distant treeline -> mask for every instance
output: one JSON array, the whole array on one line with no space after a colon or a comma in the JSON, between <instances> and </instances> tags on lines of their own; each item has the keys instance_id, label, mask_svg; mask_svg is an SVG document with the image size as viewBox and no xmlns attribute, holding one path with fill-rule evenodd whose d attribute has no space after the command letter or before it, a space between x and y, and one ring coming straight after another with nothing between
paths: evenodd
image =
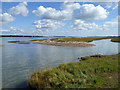
<instances>
[{"instance_id":1,"label":"distant treeline","mask_svg":"<svg viewBox=\"0 0 120 90\"><path fill-rule=\"evenodd\" d=\"M38 36L26 35L0 35L0 37L69 37L74 38L76 36ZM87 36L90 37L120 37L120 36ZM81 38L85 38L83 37L81 37ZM80 37L79 37L79 38L80 38Z\"/></svg>"},{"instance_id":2,"label":"distant treeline","mask_svg":"<svg viewBox=\"0 0 120 90\"><path fill-rule=\"evenodd\" d=\"M24 35L0 35L0 37L66 37L64 36L36 36Z\"/></svg>"}]
</instances>

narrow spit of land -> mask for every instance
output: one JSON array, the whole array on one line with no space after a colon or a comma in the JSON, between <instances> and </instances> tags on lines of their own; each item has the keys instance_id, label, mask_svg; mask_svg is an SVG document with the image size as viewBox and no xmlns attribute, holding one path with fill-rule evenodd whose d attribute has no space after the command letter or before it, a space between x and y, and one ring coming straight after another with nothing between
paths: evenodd
<instances>
[{"instance_id":1,"label":"narrow spit of land","mask_svg":"<svg viewBox=\"0 0 120 90\"><path fill-rule=\"evenodd\" d=\"M78 58L81 61L72 63L74 62L72 62L67 64L61 64L57 67L55 67L43 70L38 71L32 74L30 80L28 82L29 87L38 90L41 88L118 88L118 58L120 54L115 54L117 55L95 55Z\"/></svg>"},{"instance_id":2,"label":"narrow spit of land","mask_svg":"<svg viewBox=\"0 0 120 90\"><path fill-rule=\"evenodd\" d=\"M120 42L120 38L118 37L88 37L90 38L87 37L85 38L62 38L48 39L41 39L29 40L32 41L38 41L34 43L37 44L43 44L48 45L61 46L65 46L80 47L86 47L95 46L95 45L88 42L92 42L94 40L110 39L111 39L112 42Z\"/></svg>"},{"instance_id":3,"label":"narrow spit of land","mask_svg":"<svg viewBox=\"0 0 120 90\"><path fill-rule=\"evenodd\" d=\"M3 45L0 45L0 47L3 47Z\"/></svg>"}]
</instances>

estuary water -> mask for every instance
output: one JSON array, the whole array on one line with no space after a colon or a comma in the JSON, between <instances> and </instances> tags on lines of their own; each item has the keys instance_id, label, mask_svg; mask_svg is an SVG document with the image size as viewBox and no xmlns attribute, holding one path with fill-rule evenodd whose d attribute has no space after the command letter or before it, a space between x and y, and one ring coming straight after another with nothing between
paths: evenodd
<instances>
[{"instance_id":1,"label":"estuary water","mask_svg":"<svg viewBox=\"0 0 120 90\"><path fill-rule=\"evenodd\" d=\"M0 50L2 50L2 87L5 88L27 88L27 80L29 80L30 76L33 72L38 71L38 70L57 66L62 63L75 62L79 61L76 59L79 57L80 57L92 55L97 54L107 55L116 54L119 52L118 49L118 43L111 42L110 39L99 40L91 42L91 43L96 45L97 46L89 47L70 47L56 46L52 46L37 44L33 44L31 41L31 44L24 44L8 43L8 41L15 40L26 41L34 39L38 39L34 37L5 37L3 38L2 39L2 44L5 46L1 47L0 46ZM50 37L45 37L48 38ZM41 39L43 39L42 37Z\"/></svg>"}]
</instances>

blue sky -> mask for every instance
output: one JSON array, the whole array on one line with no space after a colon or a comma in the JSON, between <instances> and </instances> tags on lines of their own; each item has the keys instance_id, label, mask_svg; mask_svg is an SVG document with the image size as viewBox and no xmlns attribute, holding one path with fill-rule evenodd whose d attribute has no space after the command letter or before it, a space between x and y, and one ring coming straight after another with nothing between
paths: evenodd
<instances>
[{"instance_id":1,"label":"blue sky","mask_svg":"<svg viewBox=\"0 0 120 90\"><path fill-rule=\"evenodd\" d=\"M86 3L80 2L76 2L72 3L66 2L23 2L3 2L2 5L2 12L1 17L3 18L0 22L2 25L1 30L2 34L12 34L23 35L21 34L28 35L40 35L55 36L59 35L66 36L99 36L104 35L102 36L114 35L118 35L118 10L118 4L113 2L114 3L98 3L84 2ZM40 7L39 8L39 9L36 8Z\"/></svg>"}]
</instances>

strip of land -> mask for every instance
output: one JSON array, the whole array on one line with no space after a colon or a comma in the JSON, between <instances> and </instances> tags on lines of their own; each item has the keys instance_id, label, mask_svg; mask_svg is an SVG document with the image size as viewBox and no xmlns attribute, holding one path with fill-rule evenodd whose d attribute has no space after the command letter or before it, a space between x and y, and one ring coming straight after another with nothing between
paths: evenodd
<instances>
[{"instance_id":1,"label":"strip of land","mask_svg":"<svg viewBox=\"0 0 120 90\"><path fill-rule=\"evenodd\" d=\"M79 62L73 62L66 64L61 64L57 67L55 67L47 69L41 70L32 74L30 80L28 82L29 87L38 90L41 88L118 88L118 57L120 54L115 54L117 55L95 55L83 57L82 58L78 58L79 60Z\"/></svg>"},{"instance_id":2,"label":"strip of land","mask_svg":"<svg viewBox=\"0 0 120 90\"><path fill-rule=\"evenodd\" d=\"M30 44L30 42L26 41L8 41L8 43L12 43L23 44Z\"/></svg>"},{"instance_id":3,"label":"strip of land","mask_svg":"<svg viewBox=\"0 0 120 90\"><path fill-rule=\"evenodd\" d=\"M94 40L110 39L111 39L112 42L120 42L120 38L118 37L87 37L85 38L62 38L48 39L41 39L29 40L32 41L38 41L34 43L36 44L40 44L49 45L61 46L65 46L80 47L86 47L95 46L95 45L88 42L92 42Z\"/></svg>"},{"instance_id":4,"label":"strip of land","mask_svg":"<svg viewBox=\"0 0 120 90\"><path fill-rule=\"evenodd\" d=\"M3 45L0 45L0 47L3 47Z\"/></svg>"}]
</instances>

